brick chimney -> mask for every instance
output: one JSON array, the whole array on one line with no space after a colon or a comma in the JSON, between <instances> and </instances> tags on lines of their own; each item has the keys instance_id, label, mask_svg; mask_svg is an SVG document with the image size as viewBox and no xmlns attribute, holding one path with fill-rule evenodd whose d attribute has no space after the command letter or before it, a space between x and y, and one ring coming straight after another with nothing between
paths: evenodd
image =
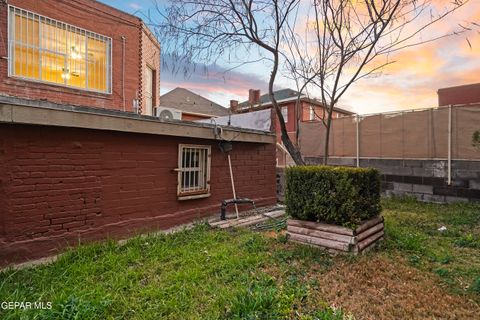
<instances>
[{"instance_id":1,"label":"brick chimney","mask_svg":"<svg viewBox=\"0 0 480 320\"><path fill-rule=\"evenodd\" d=\"M249 90L249 97L248 101L250 105L254 105L260 103L260 90L250 89Z\"/></svg>"},{"instance_id":2,"label":"brick chimney","mask_svg":"<svg viewBox=\"0 0 480 320\"><path fill-rule=\"evenodd\" d=\"M254 98L255 104L259 104L260 102L260 90L255 90L254 93Z\"/></svg>"},{"instance_id":3,"label":"brick chimney","mask_svg":"<svg viewBox=\"0 0 480 320\"><path fill-rule=\"evenodd\" d=\"M230 107L231 113L236 113L238 109L238 100L230 100Z\"/></svg>"},{"instance_id":4,"label":"brick chimney","mask_svg":"<svg viewBox=\"0 0 480 320\"><path fill-rule=\"evenodd\" d=\"M253 89L249 89L249 94L248 103L251 105L255 104L254 103L255 98L254 95L255 90Z\"/></svg>"}]
</instances>

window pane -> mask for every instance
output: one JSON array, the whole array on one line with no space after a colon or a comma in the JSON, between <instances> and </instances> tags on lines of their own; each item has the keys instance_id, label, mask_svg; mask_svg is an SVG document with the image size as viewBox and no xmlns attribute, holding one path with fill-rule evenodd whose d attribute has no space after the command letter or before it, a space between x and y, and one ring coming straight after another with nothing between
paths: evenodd
<instances>
[{"instance_id":1,"label":"window pane","mask_svg":"<svg viewBox=\"0 0 480 320\"><path fill-rule=\"evenodd\" d=\"M11 6L10 11L12 33L9 34L10 49L13 55L10 67L14 75L83 89L88 89L105 92L109 92L109 79L111 70L109 57L110 53L110 39L49 18L45 17Z\"/></svg>"},{"instance_id":2,"label":"window pane","mask_svg":"<svg viewBox=\"0 0 480 320\"><path fill-rule=\"evenodd\" d=\"M68 80L67 78L67 84L74 87L86 88L86 72L85 49L85 36L76 32L69 31L67 40L68 46L67 50L68 54L67 67L67 72L71 74Z\"/></svg>"},{"instance_id":3,"label":"window pane","mask_svg":"<svg viewBox=\"0 0 480 320\"><path fill-rule=\"evenodd\" d=\"M88 45L88 85L89 89L104 91L108 90L107 89L107 55L107 43L96 38L89 37L87 47Z\"/></svg>"}]
</instances>

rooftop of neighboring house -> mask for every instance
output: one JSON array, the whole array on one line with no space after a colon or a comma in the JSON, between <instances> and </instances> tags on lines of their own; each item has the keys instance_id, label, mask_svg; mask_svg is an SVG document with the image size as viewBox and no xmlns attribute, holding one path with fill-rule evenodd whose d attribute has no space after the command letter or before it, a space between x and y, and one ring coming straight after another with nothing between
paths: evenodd
<instances>
[{"instance_id":1,"label":"rooftop of neighboring house","mask_svg":"<svg viewBox=\"0 0 480 320\"><path fill-rule=\"evenodd\" d=\"M249 99L245 101L237 104L239 110L249 107L257 108L266 107L271 105L271 101L268 93L266 94L260 95L260 90L249 89ZM294 102L298 98L299 92L295 90L287 88L279 90L273 92L274 96L278 103ZM321 101L317 99L311 98L307 95L302 93L300 96L300 100L306 102L318 105L322 105ZM335 107L334 110L340 113L349 115L354 113L350 111L341 108Z\"/></svg>"},{"instance_id":2,"label":"rooftop of neighboring house","mask_svg":"<svg viewBox=\"0 0 480 320\"><path fill-rule=\"evenodd\" d=\"M174 108L185 113L199 114L217 117L221 116L225 116L229 114L229 109L225 108L220 105L185 88L178 87L160 96L160 103L162 107Z\"/></svg>"}]
</instances>

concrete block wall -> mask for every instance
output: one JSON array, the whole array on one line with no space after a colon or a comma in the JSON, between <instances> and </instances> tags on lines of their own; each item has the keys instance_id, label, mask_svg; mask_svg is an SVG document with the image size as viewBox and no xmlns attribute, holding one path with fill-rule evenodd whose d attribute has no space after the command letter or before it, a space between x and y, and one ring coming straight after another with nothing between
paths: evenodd
<instances>
[{"instance_id":1,"label":"concrete block wall","mask_svg":"<svg viewBox=\"0 0 480 320\"><path fill-rule=\"evenodd\" d=\"M360 167L373 167L379 169L382 174L382 191L385 196L403 196L407 195L414 196L419 200L429 202L457 202L455 201L467 202L471 201L480 202L480 161L452 160L452 181L451 185L447 185L448 169L448 164L446 160L415 160L393 159L360 159ZM356 158L330 158L329 165L356 166ZM306 158L308 164L320 164L322 160L319 158Z\"/></svg>"},{"instance_id":2,"label":"concrete block wall","mask_svg":"<svg viewBox=\"0 0 480 320\"><path fill-rule=\"evenodd\" d=\"M213 140L75 128L11 124L0 124L0 265L50 255L69 245L76 245L79 240L86 241L109 238L124 238L146 231L164 229L220 212L221 200L233 198L232 194L227 157L218 149L218 141ZM252 198L258 206L275 204L275 144L234 142L231 156L237 196ZM178 147L180 143L210 145L212 149L211 164L211 196L207 198L181 201L177 199L177 174L174 170L178 165Z\"/></svg>"}]
</instances>

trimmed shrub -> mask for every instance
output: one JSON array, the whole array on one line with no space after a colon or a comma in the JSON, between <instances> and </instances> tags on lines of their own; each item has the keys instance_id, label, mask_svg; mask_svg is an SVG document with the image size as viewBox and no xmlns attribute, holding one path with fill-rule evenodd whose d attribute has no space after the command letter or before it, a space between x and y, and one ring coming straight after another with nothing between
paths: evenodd
<instances>
[{"instance_id":1,"label":"trimmed shrub","mask_svg":"<svg viewBox=\"0 0 480 320\"><path fill-rule=\"evenodd\" d=\"M379 215L381 211L380 198L380 175L377 169L369 168L357 168L322 166L295 166L286 169L286 203L287 213L294 219L320 222L354 228L364 221Z\"/></svg>"}]
</instances>

